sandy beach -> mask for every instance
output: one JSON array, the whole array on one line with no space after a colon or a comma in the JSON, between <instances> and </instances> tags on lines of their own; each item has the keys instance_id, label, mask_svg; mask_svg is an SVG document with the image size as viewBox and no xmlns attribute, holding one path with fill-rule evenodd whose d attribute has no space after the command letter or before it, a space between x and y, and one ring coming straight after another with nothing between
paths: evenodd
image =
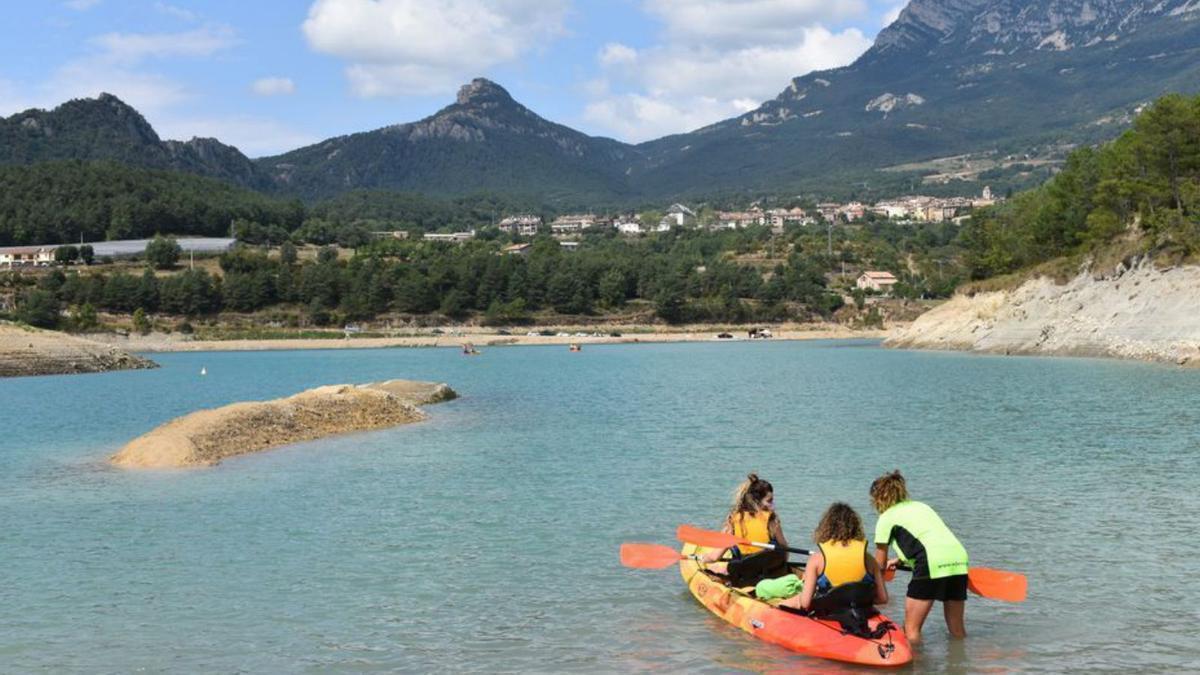
<instances>
[{"instance_id":1,"label":"sandy beach","mask_svg":"<svg viewBox=\"0 0 1200 675\"><path fill-rule=\"evenodd\" d=\"M196 340L180 334L109 335L93 338L127 351L139 353L197 351L240 351L419 347L428 348L439 347L460 348L467 343L480 349L497 346L623 344L637 343L749 341L747 327L683 326L660 331L637 327L609 326L599 330L594 327L550 327L556 335L528 335L545 329L530 329L511 335L501 335L492 330L469 327L444 329L444 334L398 335L394 337L352 337L333 339L274 339ZM891 334L891 330L857 330L834 324L792 324L771 328L772 338L754 341L840 339L885 339ZM726 340L715 337L724 331L734 336ZM620 333L620 337L612 337L610 333ZM594 336L598 331L604 336Z\"/></svg>"}]
</instances>

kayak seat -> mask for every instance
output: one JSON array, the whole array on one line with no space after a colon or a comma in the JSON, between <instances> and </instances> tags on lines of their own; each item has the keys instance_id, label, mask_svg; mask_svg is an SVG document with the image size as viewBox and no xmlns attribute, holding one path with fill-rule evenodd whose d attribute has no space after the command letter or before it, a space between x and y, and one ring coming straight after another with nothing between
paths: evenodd
<instances>
[{"instance_id":1,"label":"kayak seat","mask_svg":"<svg viewBox=\"0 0 1200 675\"><path fill-rule=\"evenodd\" d=\"M819 615L835 613L847 608L853 608L873 611L874 590L874 582L860 581L841 585L827 592L816 595L812 601L812 609Z\"/></svg>"}]
</instances>

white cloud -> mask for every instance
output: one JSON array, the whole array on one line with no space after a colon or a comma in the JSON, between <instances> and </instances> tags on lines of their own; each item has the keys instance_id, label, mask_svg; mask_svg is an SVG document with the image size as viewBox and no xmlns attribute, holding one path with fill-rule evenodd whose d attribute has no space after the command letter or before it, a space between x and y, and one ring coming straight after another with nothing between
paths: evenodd
<instances>
[{"instance_id":1,"label":"white cloud","mask_svg":"<svg viewBox=\"0 0 1200 675\"><path fill-rule=\"evenodd\" d=\"M45 102L38 107L53 107L67 100L75 98L95 97L104 91L115 95L144 114L159 111L187 100L189 96L185 85L159 74L140 72L129 68L98 65L84 61L74 61L61 66L41 89Z\"/></svg>"},{"instance_id":2,"label":"white cloud","mask_svg":"<svg viewBox=\"0 0 1200 675\"><path fill-rule=\"evenodd\" d=\"M101 2L101 0L69 0L63 3L68 8L78 11L86 11Z\"/></svg>"},{"instance_id":3,"label":"white cloud","mask_svg":"<svg viewBox=\"0 0 1200 675\"><path fill-rule=\"evenodd\" d=\"M319 136L268 118L242 115L234 116L197 117L184 105L195 99L195 94L179 81L144 69L145 62L171 57L207 57L235 45L235 37L231 29L217 26L177 33L151 34L107 34L88 41L93 51L85 57L66 62L53 73L49 80L38 86L23 88L14 82L0 78L0 115L6 115L32 108L52 108L69 99L97 97L102 91L114 94L143 114L162 138L184 140L196 137L213 137L235 146L250 157L276 154L319 141ZM271 77L254 82L254 90L265 89L273 93L291 93L296 88L289 78Z\"/></svg>"},{"instance_id":4,"label":"white cloud","mask_svg":"<svg viewBox=\"0 0 1200 675\"><path fill-rule=\"evenodd\" d=\"M606 129L620 138L633 141L641 141L698 128L719 120L746 112L734 102L699 96L682 99L648 96L640 94L622 94L589 103L584 110L584 119Z\"/></svg>"},{"instance_id":5,"label":"white cloud","mask_svg":"<svg viewBox=\"0 0 1200 675\"><path fill-rule=\"evenodd\" d=\"M12 109L17 106L24 110L29 107L52 108L69 99L94 97L103 92L114 94L149 117L158 116L193 97L183 82L145 68L145 62L177 57L197 58L210 56L235 44L233 30L223 26L208 26L189 31L173 33L111 33L98 36L88 41L91 51L86 55L66 62L57 68L45 82L25 89L28 93L19 99L14 93L12 100L0 99L0 108Z\"/></svg>"},{"instance_id":6,"label":"white cloud","mask_svg":"<svg viewBox=\"0 0 1200 675\"><path fill-rule=\"evenodd\" d=\"M637 51L629 46L618 43L608 43L603 48L598 56L600 64L606 66L634 64L637 60Z\"/></svg>"},{"instance_id":7,"label":"white cloud","mask_svg":"<svg viewBox=\"0 0 1200 675\"><path fill-rule=\"evenodd\" d=\"M24 98L16 84L10 80L0 79L0 117L6 116L35 107L33 103Z\"/></svg>"},{"instance_id":8,"label":"white cloud","mask_svg":"<svg viewBox=\"0 0 1200 675\"><path fill-rule=\"evenodd\" d=\"M207 117L174 116L168 114L150 120L162 138L186 140L195 137L208 137L217 138L223 143L235 146L249 157L269 156L312 144L321 140L316 135L292 128L273 119L253 116Z\"/></svg>"},{"instance_id":9,"label":"white cloud","mask_svg":"<svg viewBox=\"0 0 1200 675\"><path fill-rule=\"evenodd\" d=\"M643 8L650 13L656 15L665 23L669 39L674 42L704 42L712 46L724 48L751 45L794 43L796 30L823 21L834 21L861 15L867 10L865 0L645 0Z\"/></svg>"},{"instance_id":10,"label":"white cloud","mask_svg":"<svg viewBox=\"0 0 1200 675\"><path fill-rule=\"evenodd\" d=\"M354 92L362 96L444 93L453 91L464 82L500 64L508 63L561 34L568 0L443 0L434 4L425 0L318 0L312 4L302 29L311 48L347 61L346 73Z\"/></svg>"},{"instance_id":11,"label":"white cloud","mask_svg":"<svg viewBox=\"0 0 1200 675\"><path fill-rule=\"evenodd\" d=\"M885 27L889 26L897 20L905 5L898 5L888 10L881 18L881 27Z\"/></svg>"},{"instance_id":12,"label":"white cloud","mask_svg":"<svg viewBox=\"0 0 1200 675\"><path fill-rule=\"evenodd\" d=\"M196 21L200 17L196 13L190 10L159 1L154 4L155 9L161 13L172 16L181 20L188 22Z\"/></svg>"},{"instance_id":13,"label":"white cloud","mask_svg":"<svg viewBox=\"0 0 1200 675\"><path fill-rule=\"evenodd\" d=\"M254 93L263 96L289 95L294 93L296 89L294 82L290 78L282 77L268 77L261 78L252 83L251 88Z\"/></svg>"},{"instance_id":14,"label":"white cloud","mask_svg":"<svg viewBox=\"0 0 1200 675\"><path fill-rule=\"evenodd\" d=\"M667 134L687 131L752 110L784 89L792 78L816 70L846 65L868 48L871 42L860 30L852 28L834 32L814 21L822 17L832 19L861 7L860 2L777 2L773 0L700 0L694 3L677 0L647 0L646 9L659 15L667 22L663 43L633 52L634 59L622 58L622 51L609 44L596 55L609 89L594 96L584 112L584 119L626 140L641 141ZM731 31L745 31L740 41L725 40ZM787 25L784 31L777 27L808 17L810 25ZM746 10L745 17L732 10Z\"/></svg>"},{"instance_id":15,"label":"white cloud","mask_svg":"<svg viewBox=\"0 0 1200 675\"><path fill-rule=\"evenodd\" d=\"M206 26L189 31L174 33L108 33L94 38L89 42L102 50L101 58L113 62L134 64L148 58L161 58L181 56L190 57L204 57L231 47L235 44L235 37L231 28L224 26Z\"/></svg>"}]
</instances>

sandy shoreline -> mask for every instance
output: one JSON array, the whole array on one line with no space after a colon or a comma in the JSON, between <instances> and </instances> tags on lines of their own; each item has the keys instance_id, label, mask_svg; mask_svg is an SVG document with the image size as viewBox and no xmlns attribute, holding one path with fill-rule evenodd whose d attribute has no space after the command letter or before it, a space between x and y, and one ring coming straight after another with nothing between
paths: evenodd
<instances>
[{"instance_id":1,"label":"sandy shoreline","mask_svg":"<svg viewBox=\"0 0 1200 675\"><path fill-rule=\"evenodd\" d=\"M495 333L469 329L438 335L424 335L375 338L313 339L196 340L175 334L131 335L127 337L119 335L93 336L97 340L135 353L208 351L241 351L392 348L403 347L423 348L442 347L459 348L468 343L480 348L499 346L621 344L679 342L740 342L749 340L745 329L727 331L735 337L729 340L719 340L715 337L722 329L710 327L697 327L658 332L626 332L618 328L606 328L604 337L568 335L560 336L499 335ZM752 340L756 342L832 339L884 339L892 333L888 330L855 330L840 326L825 324L772 328L773 337L767 340ZM621 337L608 337L607 332L622 332Z\"/></svg>"}]
</instances>

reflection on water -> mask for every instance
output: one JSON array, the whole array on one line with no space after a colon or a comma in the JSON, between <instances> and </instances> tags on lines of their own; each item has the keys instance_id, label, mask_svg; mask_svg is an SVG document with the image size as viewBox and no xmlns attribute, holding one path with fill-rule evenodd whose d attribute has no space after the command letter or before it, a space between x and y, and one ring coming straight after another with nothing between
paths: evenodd
<instances>
[{"instance_id":1,"label":"reflection on water","mask_svg":"<svg viewBox=\"0 0 1200 675\"><path fill-rule=\"evenodd\" d=\"M830 500L847 500L874 524L865 492L872 478L894 467L904 469L914 494L936 506L981 565L1020 570L1030 577L1030 601L1013 605L971 598L966 642L949 641L935 609L912 671L959 673L1081 669L1186 670L1192 665L1191 607L1167 614L1195 584L1179 543L1200 504L1200 413L1194 408L1200 373L1141 364L895 352L862 343L748 343L596 346L579 355L556 348L492 349L466 360L451 349L160 355L162 370L0 381L0 548L5 568L0 599L0 672L193 671L342 671L729 672L862 672L768 646L713 617L691 598L675 570L635 571L619 567L615 551L622 541L672 542L677 524L718 524L734 485L751 469L772 480L788 537L802 543ZM103 460L125 441L185 412L235 401L273 398L321 384L400 378L446 380L464 397L433 408L424 424L306 443L196 471L129 473L109 468Z\"/></svg>"}]
</instances>

